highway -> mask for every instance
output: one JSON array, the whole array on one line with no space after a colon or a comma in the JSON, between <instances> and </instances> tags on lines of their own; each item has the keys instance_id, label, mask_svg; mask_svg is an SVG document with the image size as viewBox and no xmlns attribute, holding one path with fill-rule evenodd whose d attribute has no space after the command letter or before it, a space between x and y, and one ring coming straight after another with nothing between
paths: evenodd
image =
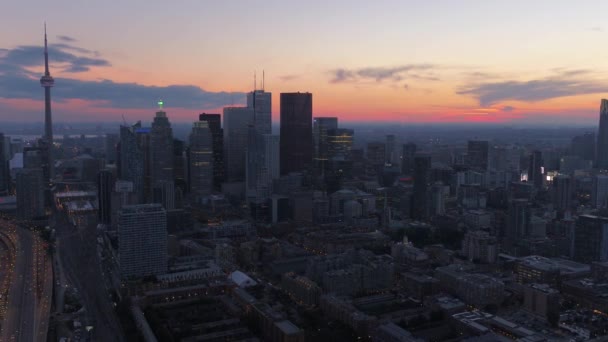
<instances>
[{"instance_id":1,"label":"highway","mask_svg":"<svg viewBox=\"0 0 608 342\"><path fill-rule=\"evenodd\" d=\"M12 231L14 242L14 262L10 276L10 284L8 290L8 303L1 330L2 341L45 341L50 309L50 286L52 286L50 267L46 253L44 242L36 235L27 229L15 226L11 221L0 220L0 230L5 231Z\"/></svg>"},{"instance_id":2,"label":"highway","mask_svg":"<svg viewBox=\"0 0 608 342\"><path fill-rule=\"evenodd\" d=\"M76 288L81 296L86 313L86 321L84 325L94 327L91 331L91 341L124 341L122 330L107 291L101 269L101 264L97 252L96 228L94 224L85 224L76 228L66 220L65 216L59 213L55 227L57 234L56 247L65 279Z\"/></svg>"}]
</instances>

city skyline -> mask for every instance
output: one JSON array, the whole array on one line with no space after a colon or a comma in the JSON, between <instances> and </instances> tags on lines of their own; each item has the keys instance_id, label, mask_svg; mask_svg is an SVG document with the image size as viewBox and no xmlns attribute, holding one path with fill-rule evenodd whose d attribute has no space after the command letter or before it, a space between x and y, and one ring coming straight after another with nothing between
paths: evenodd
<instances>
[{"instance_id":1,"label":"city skyline","mask_svg":"<svg viewBox=\"0 0 608 342\"><path fill-rule=\"evenodd\" d=\"M607 5L601 2L588 2L573 12L567 2L511 2L507 5L478 2L471 6L446 3L440 9L422 2L385 2L349 7L346 2L294 4L270 2L245 9L245 3L217 4L187 2L175 7L156 2L126 4L118 10L97 4L70 6L70 13L56 10L64 7L42 3L25 11L20 4L9 4L9 11L16 14L1 24L0 69L1 74L0 122L17 117L24 121L41 121L41 97L37 80L42 73L43 50L40 39L43 21L49 24L49 56L56 82L54 93L54 116L57 122L74 121L121 121L122 114L131 122L148 117L159 97L166 101L168 114L174 122L195 122L197 112L220 112L223 106L245 105L245 93L261 86L262 74L265 70L265 90L274 93L302 91L315 94L314 116L338 116L342 122L462 123L595 124L598 100L607 89L605 53L599 42L605 34L601 14ZM280 104L276 100L272 109L274 122L278 121ZM113 16L112 25L105 23L105 14ZM254 88L253 75L256 70L258 85ZM138 26L130 25L136 15Z\"/></svg>"}]
</instances>

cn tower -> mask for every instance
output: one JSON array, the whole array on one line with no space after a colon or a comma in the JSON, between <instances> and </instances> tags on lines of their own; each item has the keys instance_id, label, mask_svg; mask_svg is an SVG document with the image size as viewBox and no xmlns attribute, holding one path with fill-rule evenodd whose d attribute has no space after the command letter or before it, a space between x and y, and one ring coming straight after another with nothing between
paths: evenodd
<instances>
[{"instance_id":1,"label":"cn tower","mask_svg":"<svg viewBox=\"0 0 608 342\"><path fill-rule=\"evenodd\" d=\"M45 159L45 163L48 168L48 173L49 181L51 180L54 174L52 155L53 143L52 118L51 107L51 88L54 84L54 80L50 74L49 70L48 53L47 41L46 24L44 25L44 50L45 68L45 72L40 81L41 85L45 90L45 134L43 138L46 146Z\"/></svg>"}]
</instances>

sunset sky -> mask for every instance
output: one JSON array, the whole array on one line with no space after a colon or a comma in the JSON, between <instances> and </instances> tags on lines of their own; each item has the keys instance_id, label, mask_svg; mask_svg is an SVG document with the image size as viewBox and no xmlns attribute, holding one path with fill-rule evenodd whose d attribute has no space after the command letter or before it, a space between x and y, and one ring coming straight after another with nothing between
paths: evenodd
<instances>
[{"instance_id":1,"label":"sunset sky","mask_svg":"<svg viewBox=\"0 0 608 342\"><path fill-rule=\"evenodd\" d=\"M47 22L52 75L55 79L53 113L55 122L78 121L119 121L123 113L128 120L151 120L157 99L162 98L171 121L194 121L200 112L219 112L224 105L244 105L244 93L254 88L253 74L257 69L258 81L265 69L265 89L273 93L273 117L278 121L280 92L304 91L313 92L314 116L337 116L343 121L458 122L532 123L593 125L597 123L600 98L608 96L608 44L607 1L352 1L217 1L183 0L173 2L156 0L103 1L55 0L51 1L8 1L2 5L3 16L0 22L0 121L43 121L43 90L39 84L43 63L43 22Z\"/></svg>"}]
</instances>

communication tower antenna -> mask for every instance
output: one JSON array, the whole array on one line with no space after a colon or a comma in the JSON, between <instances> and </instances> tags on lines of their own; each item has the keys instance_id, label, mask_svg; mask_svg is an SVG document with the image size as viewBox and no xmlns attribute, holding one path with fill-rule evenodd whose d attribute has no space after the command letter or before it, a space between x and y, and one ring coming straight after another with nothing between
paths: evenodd
<instances>
[{"instance_id":1,"label":"communication tower antenna","mask_svg":"<svg viewBox=\"0 0 608 342\"><path fill-rule=\"evenodd\" d=\"M265 71L263 70L262 85L262 91L266 90L265 89Z\"/></svg>"}]
</instances>

